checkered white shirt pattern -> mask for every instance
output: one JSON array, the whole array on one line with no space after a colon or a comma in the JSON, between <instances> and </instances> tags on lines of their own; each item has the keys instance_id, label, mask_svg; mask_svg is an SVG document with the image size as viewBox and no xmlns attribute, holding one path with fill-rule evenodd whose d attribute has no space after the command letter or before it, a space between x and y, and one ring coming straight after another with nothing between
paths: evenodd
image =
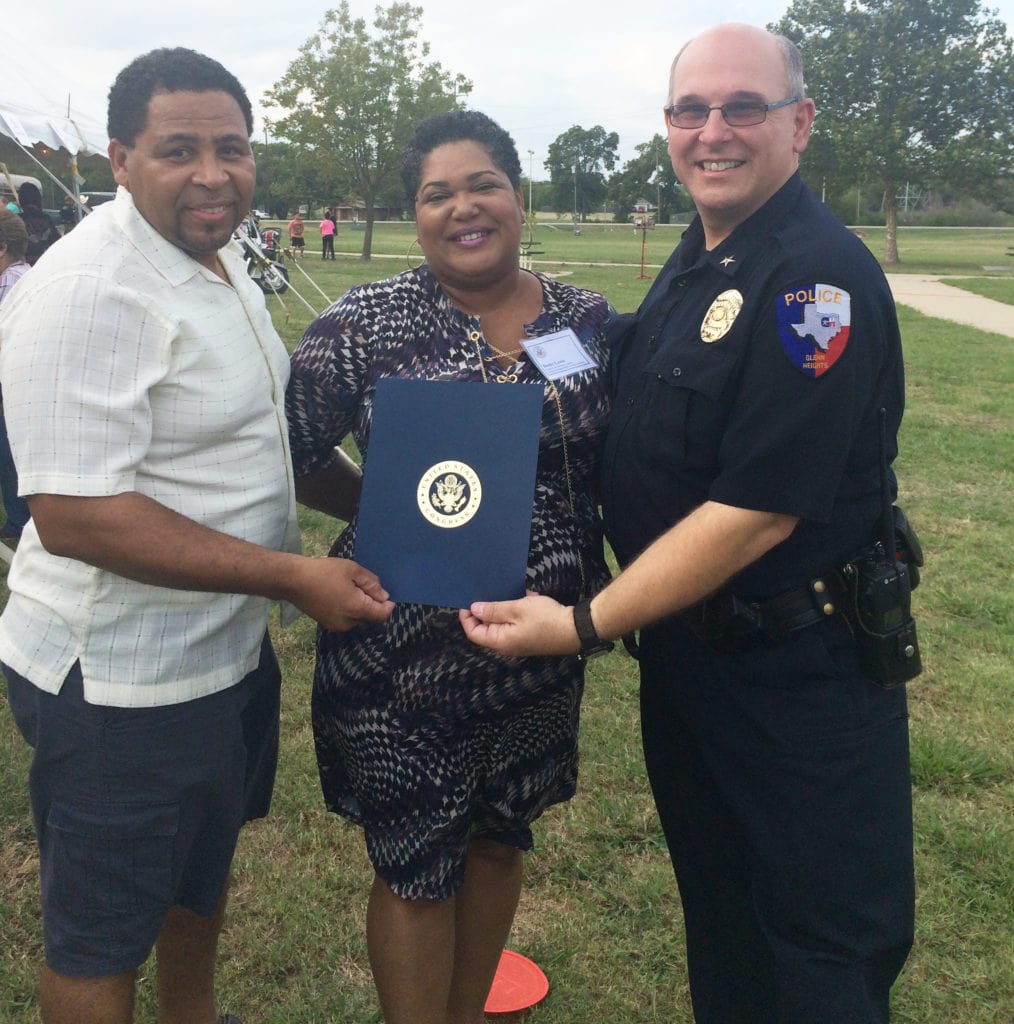
<instances>
[{"instance_id":1,"label":"checkered white shirt pattern","mask_svg":"<svg viewBox=\"0 0 1014 1024\"><path fill-rule=\"evenodd\" d=\"M274 549L299 550L284 404L289 361L256 286L248 279L242 258L226 249L221 254L232 284L226 283L158 234L138 213L128 192L121 188L115 201L101 207L46 253L0 309L0 368L6 416L22 492L101 497L135 490L213 529ZM46 553L30 521L7 579L11 595L0 622L0 659L42 689L57 693L74 661L80 661L88 702L125 707L178 703L225 689L256 667L269 602L258 597L177 590L132 581L79 561Z\"/></svg>"}]
</instances>

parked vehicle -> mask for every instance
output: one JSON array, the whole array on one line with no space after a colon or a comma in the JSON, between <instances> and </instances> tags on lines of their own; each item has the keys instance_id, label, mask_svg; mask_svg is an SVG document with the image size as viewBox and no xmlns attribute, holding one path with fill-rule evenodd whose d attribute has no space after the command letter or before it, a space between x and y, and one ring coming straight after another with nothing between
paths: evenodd
<instances>
[{"instance_id":1,"label":"parked vehicle","mask_svg":"<svg viewBox=\"0 0 1014 1024\"><path fill-rule=\"evenodd\" d=\"M240 246L247 264L248 274L266 294L282 294L288 289L288 270L284 265L284 261L276 246L268 245L250 218L233 235L234 241Z\"/></svg>"},{"instance_id":2,"label":"parked vehicle","mask_svg":"<svg viewBox=\"0 0 1014 1024\"><path fill-rule=\"evenodd\" d=\"M80 193L80 200L90 208L88 209L93 209L102 204L114 200L116 195L115 191L92 191Z\"/></svg>"},{"instance_id":3,"label":"parked vehicle","mask_svg":"<svg viewBox=\"0 0 1014 1024\"><path fill-rule=\"evenodd\" d=\"M6 165L3 165L0 175L0 205L5 205L11 201L18 202L18 192L23 184L33 184L42 193L42 184L37 177L26 175L13 174L7 171Z\"/></svg>"}]
</instances>

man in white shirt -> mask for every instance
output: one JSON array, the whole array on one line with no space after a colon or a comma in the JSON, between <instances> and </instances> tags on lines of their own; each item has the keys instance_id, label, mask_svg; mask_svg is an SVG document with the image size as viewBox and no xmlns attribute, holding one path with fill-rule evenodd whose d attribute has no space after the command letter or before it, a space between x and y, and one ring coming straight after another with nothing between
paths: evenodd
<instances>
[{"instance_id":1,"label":"man in white shirt","mask_svg":"<svg viewBox=\"0 0 1014 1024\"><path fill-rule=\"evenodd\" d=\"M223 66L191 50L173 49L144 54L121 72L109 93L109 154L119 193L44 257L1 311L0 368L12 445L32 514L9 576L10 598L0 622L0 652L16 723L35 750L29 784L40 855L46 959L39 996L44 1024L131 1024L136 969L157 949L160 1024L215 1024L214 965L232 855L241 823L268 812L277 754L279 675L266 631L269 600L285 600L333 630L387 618L393 608L375 575L349 561L300 556L284 406L289 359L239 255L225 247L252 203L255 171L250 145L251 107L242 86Z\"/></svg>"}]
</instances>

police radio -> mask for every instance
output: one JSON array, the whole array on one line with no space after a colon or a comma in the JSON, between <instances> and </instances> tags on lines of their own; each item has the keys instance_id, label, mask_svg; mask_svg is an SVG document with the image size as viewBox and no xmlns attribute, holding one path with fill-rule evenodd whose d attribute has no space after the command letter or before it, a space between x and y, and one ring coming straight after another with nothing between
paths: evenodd
<instances>
[{"instance_id":1,"label":"police radio","mask_svg":"<svg viewBox=\"0 0 1014 1024\"><path fill-rule=\"evenodd\" d=\"M886 435L886 409L879 411L881 511L876 540L859 558L843 566L842 571L849 593L851 606L846 614L857 642L860 661L864 672L871 680L884 687L897 686L917 676L922 670L915 622L911 614L911 592L919 583L919 569L924 560L919 541L904 512L892 502L888 470Z\"/></svg>"}]
</instances>

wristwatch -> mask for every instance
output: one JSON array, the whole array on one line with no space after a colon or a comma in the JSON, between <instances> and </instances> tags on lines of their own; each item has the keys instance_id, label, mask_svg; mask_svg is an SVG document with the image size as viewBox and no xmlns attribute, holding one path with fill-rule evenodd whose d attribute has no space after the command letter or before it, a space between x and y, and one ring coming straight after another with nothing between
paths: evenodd
<instances>
[{"instance_id":1,"label":"wristwatch","mask_svg":"<svg viewBox=\"0 0 1014 1024\"><path fill-rule=\"evenodd\" d=\"M600 638L595 630L590 609L591 599L587 599L575 604L573 611L574 623L581 647L577 657L584 662L598 655L610 652L614 647L614 643Z\"/></svg>"}]
</instances>

